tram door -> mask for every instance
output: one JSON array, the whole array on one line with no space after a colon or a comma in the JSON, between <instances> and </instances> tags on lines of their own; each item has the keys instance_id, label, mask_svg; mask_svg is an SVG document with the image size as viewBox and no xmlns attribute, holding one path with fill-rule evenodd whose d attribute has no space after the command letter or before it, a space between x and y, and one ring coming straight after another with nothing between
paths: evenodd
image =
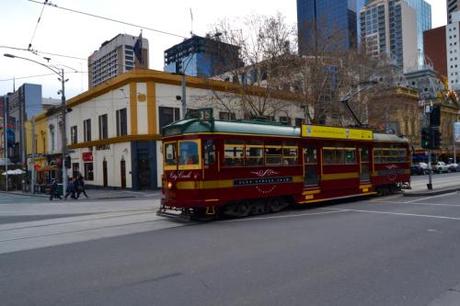
<instances>
[{"instance_id":1,"label":"tram door","mask_svg":"<svg viewBox=\"0 0 460 306\"><path fill-rule=\"evenodd\" d=\"M370 151L369 147L363 147L359 149L360 155L360 179L362 182L366 182L370 181Z\"/></svg>"},{"instance_id":2,"label":"tram door","mask_svg":"<svg viewBox=\"0 0 460 306\"><path fill-rule=\"evenodd\" d=\"M304 186L316 186L319 184L318 163L318 150L316 146L311 145L303 147L304 157L304 174L305 172L304 181Z\"/></svg>"}]
</instances>

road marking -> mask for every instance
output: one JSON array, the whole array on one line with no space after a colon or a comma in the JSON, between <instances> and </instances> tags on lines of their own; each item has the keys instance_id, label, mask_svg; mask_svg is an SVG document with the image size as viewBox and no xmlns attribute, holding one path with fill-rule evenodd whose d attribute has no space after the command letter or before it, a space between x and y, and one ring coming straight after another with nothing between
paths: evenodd
<instances>
[{"instance_id":1,"label":"road marking","mask_svg":"<svg viewBox=\"0 0 460 306\"><path fill-rule=\"evenodd\" d=\"M415 199L416 200L405 201L405 203L411 203L421 201L428 200L436 198L444 197L448 196L455 195L458 193L456 192L452 192L450 193L449 193L438 195L426 197Z\"/></svg>"},{"instance_id":2,"label":"road marking","mask_svg":"<svg viewBox=\"0 0 460 306\"><path fill-rule=\"evenodd\" d=\"M223 223L240 222L247 222L257 220L270 220L274 219L291 218L306 216L319 215L331 214L336 213L341 213L346 211L342 211L334 210L335 211L330 211L315 213L292 214L288 215L284 215L267 217L255 217L251 218L250 216L249 218L230 220L222 221Z\"/></svg>"},{"instance_id":3,"label":"road marking","mask_svg":"<svg viewBox=\"0 0 460 306\"><path fill-rule=\"evenodd\" d=\"M437 206L454 207L460 207L460 205L450 204L438 203L440 204L426 203L416 203L400 202L382 201L376 201L373 203L377 203L394 204L405 204L412 205L429 206Z\"/></svg>"},{"instance_id":4,"label":"road marking","mask_svg":"<svg viewBox=\"0 0 460 306\"><path fill-rule=\"evenodd\" d=\"M336 211L343 212L355 212L362 213L377 214L381 214L394 215L401 216L420 217L427 218L442 219L460 221L460 218L443 216L431 215L416 214L404 213L393 212L377 211L368 210L352 209L336 209Z\"/></svg>"}]
</instances>

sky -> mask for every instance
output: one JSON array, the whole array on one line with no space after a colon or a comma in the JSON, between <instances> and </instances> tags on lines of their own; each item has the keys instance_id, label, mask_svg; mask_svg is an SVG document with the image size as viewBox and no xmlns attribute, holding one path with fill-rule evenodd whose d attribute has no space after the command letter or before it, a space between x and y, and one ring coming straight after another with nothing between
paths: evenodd
<instances>
[{"instance_id":1,"label":"sky","mask_svg":"<svg viewBox=\"0 0 460 306\"><path fill-rule=\"evenodd\" d=\"M17 88L24 83L42 84L43 97L61 99L57 93L60 88L60 83L55 75L45 67L23 60L4 57L5 52L43 62L43 56L51 58L49 64L69 66L65 69L69 80L66 84L66 97L70 98L87 90L87 57L103 43L120 33L139 35L140 27L123 25L66 11L45 5L40 22L36 24L44 5L27 0L0 0L0 95L13 91L13 77ZM204 0L170 0L166 1L136 0L125 1L119 0L51 0L50 2L58 6L124 21L145 27L156 29L189 38L192 28L195 35L204 35L212 30L212 25L225 18L236 21L242 17L256 14L273 15L280 13L285 16L287 23L294 26L296 22L296 0L278 1L256 0L238 0L226 1ZM180 37L144 30L143 37L149 40L151 69L163 70L164 50L182 41ZM446 0L425 0L432 5L433 28L446 24ZM30 42L33 50L73 56L79 59L72 59L46 54L35 55L30 52L11 49L5 47L27 48ZM193 25L192 27L190 9L193 13Z\"/></svg>"}]
</instances>

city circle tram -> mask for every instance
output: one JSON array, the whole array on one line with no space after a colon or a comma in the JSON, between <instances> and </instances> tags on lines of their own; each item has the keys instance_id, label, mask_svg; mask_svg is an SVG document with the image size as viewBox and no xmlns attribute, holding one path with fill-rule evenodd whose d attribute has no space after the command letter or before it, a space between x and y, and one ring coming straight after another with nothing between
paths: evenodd
<instances>
[{"instance_id":1,"label":"city circle tram","mask_svg":"<svg viewBox=\"0 0 460 306\"><path fill-rule=\"evenodd\" d=\"M318 202L352 197L391 193L410 184L410 152L407 140L398 136L374 133L370 130L309 125L304 125L300 128L284 126L260 121L217 121L208 116L206 120L194 118L178 121L163 128L163 151L164 171L162 179L163 193L159 215L195 217L199 219L212 218L219 215L238 217L279 211L292 204L305 205Z\"/></svg>"}]
</instances>

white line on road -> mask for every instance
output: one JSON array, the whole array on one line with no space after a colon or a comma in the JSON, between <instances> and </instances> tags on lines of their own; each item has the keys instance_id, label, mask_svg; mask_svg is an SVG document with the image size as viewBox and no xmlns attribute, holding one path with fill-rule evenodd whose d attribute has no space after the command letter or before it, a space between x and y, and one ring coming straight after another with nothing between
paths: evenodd
<instances>
[{"instance_id":1,"label":"white line on road","mask_svg":"<svg viewBox=\"0 0 460 306\"><path fill-rule=\"evenodd\" d=\"M415 200L405 201L405 203L412 203L420 201L430 200L431 199L444 197L448 196L455 195L458 193L456 192L450 192L452 193L448 193L434 196L425 197L416 199Z\"/></svg>"},{"instance_id":2,"label":"white line on road","mask_svg":"<svg viewBox=\"0 0 460 306\"><path fill-rule=\"evenodd\" d=\"M460 203L459 205L453 204L437 203L439 204L429 203L412 203L404 202L386 201L375 201L372 203L376 203L393 204L406 204L411 205L430 206L439 206L444 207L442 206L449 207L459 207L460 209Z\"/></svg>"},{"instance_id":3,"label":"white line on road","mask_svg":"<svg viewBox=\"0 0 460 306\"><path fill-rule=\"evenodd\" d=\"M330 211L315 213L292 214L288 215L284 215L267 217L258 217L239 219L223 221L222 220L223 223L238 222L248 222L256 220L270 220L274 219L291 218L306 216L319 215L331 214L336 213L340 213L343 211L339 211L335 210L334 211Z\"/></svg>"},{"instance_id":4,"label":"white line on road","mask_svg":"<svg viewBox=\"0 0 460 306\"><path fill-rule=\"evenodd\" d=\"M335 209L335 211L342 212L356 212L360 213L379 214L383 214L401 216L420 217L427 218L442 219L460 221L460 218L443 216L431 215L418 214L402 213L395 212L375 211L371 210L351 209Z\"/></svg>"}]
</instances>

